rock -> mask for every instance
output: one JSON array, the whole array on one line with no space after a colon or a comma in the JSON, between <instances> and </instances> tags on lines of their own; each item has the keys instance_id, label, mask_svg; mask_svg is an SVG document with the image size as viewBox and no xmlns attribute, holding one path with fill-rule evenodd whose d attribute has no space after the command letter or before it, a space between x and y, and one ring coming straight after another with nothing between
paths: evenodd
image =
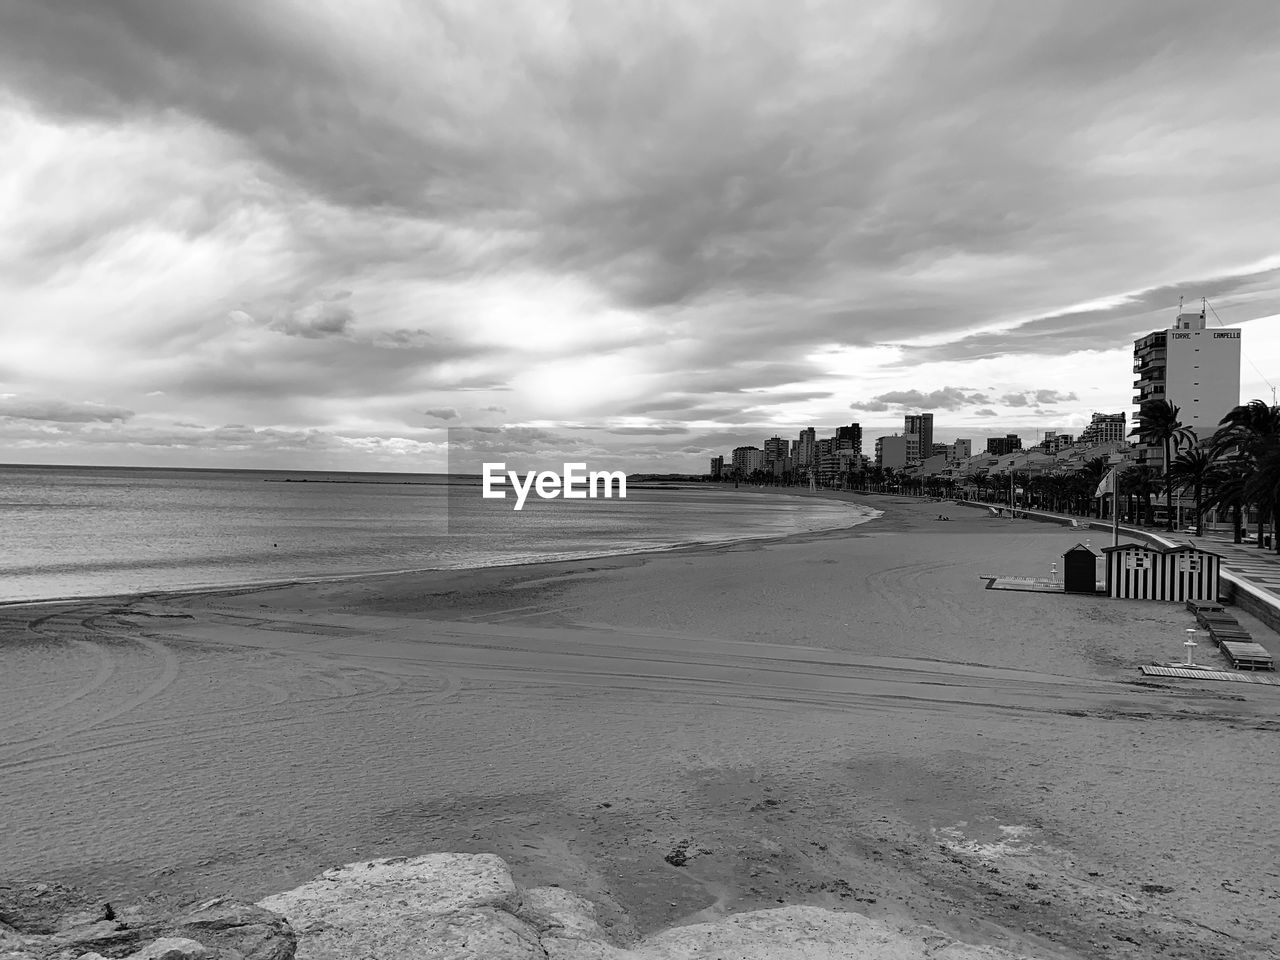
<instances>
[{"instance_id":1,"label":"rock","mask_svg":"<svg viewBox=\"0 0 1280 960\"><path fill-rule=\"evenodd\" d=\"M0 882L0 921L26 935L55 933L64 917L74 913L90 913L90 920L101 919L96 912L97 904L85 893L77 889L59 884Z\"/></svg>"},{"instance_id":2,"label":"rock","mask_svg":"<svg viewBox=\"0 0 1280 960\"><path fill-rule=\"evenodd\" d=\"M446 958L453 960L543 960L537 929L516 916L522 898L503 860L492 854L465 855L445 853L413 858L392 858L352 864L328 871L298 889L260 901L259 906L284 915L298 932L298 960L336 960L340 957L372 955L407 960Z\"/></svg>"},{"instance_id":3,"label":"rock","mask_svg":"<svg viewBox=\"0 0 1280 960\"><path fill-rule=\"evenodd\" d=\"M594 904L557 886L526 889L518 917L536 929L548 960L614 960L624 957L623 953L609 943L607 936L597 922Z\"/></svg>"},{"instance_id":4,"label":"rock","mask_svg":"<svg viewBox=\"0 0 1280 960\"><path fill-rule=\"evenodd\" d=\"M622 956L629 960L711 960L728 955L738 960L845 960L850 957L864 957L876 960L1019 960L1013 954L994 948L961 944L935 930L921 926L895 926L857 914L806 906L794 906L734 915L715 922L675 928L656 935Z\"/></svg>"},{"instance_id":5,"label":"rock","mask_svg":"<svg viewBox=\"0 0 1280 960\"><path fill-rule=\"evenodd\" d=\"M188 939L230 956L238 955L245 960L293 960L298 940L293 929L283 917L259 906L224 897L203 902L175 919L163 932L164 937Z\"/></svg>"},{"instance_id":6,"label":"rock","mask_svg":"<svg viewBox=\"0 0 1280 960\"><path fill-rule=\"evenodd\" d=\"M70 949L77 957L82 953L91 952L105 953L109 956L120 956L130 951L147 936L147 931L122 926L117 920L100 920L95 922L75 926L40 938L29 938L29 944L39 944L37 948L42 954Z\"/></svg>"},{"instance_id":7,"label":"rock","mask_svg":"<svg viewBox=\"0 0 1280 960\"><path fill-rule=\"evenodd\" d=\"M129 956L126 960L204 960L211 953L203 944L187 938L173 937L164 937L156 940Z\"/></svg>"},{"instance_id":8,"label":"rock","mask_svg":"<svg viewBox=\"0 0 1280 960\"><path fill-rule=\"evenodd\" d=\"M298 932L297 960L344 960L365 957L411 960L709 960L731 956L738 960L843 960L851 956L873 960L1019 960L998 948L965 945L929 927L891 924L856 914L800 905L741 914L712 922L671 929L626 950L611 944L596 921L593 905L562 888L533 888L521 894L504 862L494 855L433 854L421 857L369 861L331 870L298 889L262 900L258 906L285 916Z\"/></svg>"}]
</instances>

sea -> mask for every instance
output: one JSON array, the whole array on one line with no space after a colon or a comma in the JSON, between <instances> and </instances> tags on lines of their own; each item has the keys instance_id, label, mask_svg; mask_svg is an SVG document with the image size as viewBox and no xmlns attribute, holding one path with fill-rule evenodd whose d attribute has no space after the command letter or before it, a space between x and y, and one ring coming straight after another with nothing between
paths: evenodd
<instances>
[{"instance_id":1,"label":"sea","mask_svg":"<svg viewBox=\"0 0 1280 960\"><path fill-rule=\"evenodd\" d=\"M625 499L528 499L521 511L493 509L496 502L460 494L459 481L440 474L362 473L0 465L0 603L313 580L383 572L472 568L604 556L791 535L853 526L878 514L869 508L834 500L786 496L721 485L640 486L631 482Z\"/></svg>"}]
</instances>

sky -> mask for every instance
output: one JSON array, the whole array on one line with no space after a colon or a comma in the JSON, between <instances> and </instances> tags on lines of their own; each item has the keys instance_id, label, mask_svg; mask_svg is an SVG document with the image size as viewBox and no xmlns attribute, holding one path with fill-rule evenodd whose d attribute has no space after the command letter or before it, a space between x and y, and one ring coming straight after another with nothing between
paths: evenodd
<instances>
[{"instance_id":1,"label":"sky","mask_svg":"<svg viewBox=\"0 0 1280 960\"><path fill-rule=\"evenodd\" d=\"M1180 297L1212 305L1209 322L1243 329L1242 399L1270 398L1280 379L1280 110L1280 16L1271 0L1228 2L799 2L795 0L418 2L406 0L4 0L0 15L0 462L428 472L444 468L447 449L503 449L553 465L568 460L633 471L705 472L708 457L773 436L860 422L866 439L901 430L903 413L934 412L936 440L1080 430L1093 411L1132 413L1132 339L1173 323Z\"/></svg>"}]
</instances>

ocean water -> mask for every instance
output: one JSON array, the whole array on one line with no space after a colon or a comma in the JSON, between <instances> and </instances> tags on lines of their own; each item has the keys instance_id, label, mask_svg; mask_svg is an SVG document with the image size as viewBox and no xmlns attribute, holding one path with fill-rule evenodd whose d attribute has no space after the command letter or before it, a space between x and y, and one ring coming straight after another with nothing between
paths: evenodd
<instances>
[{"instance_id":1,"label":"ocean water","mask_svg":"<svg viewBox=\"0 0 1280 960\"><path fill-rule=\"evenodd\" d=\"M450 495L446 476L432 475L182 470L127 468L0 466L0 601L52 599L270 582L400 570L466 568L637 552L694 543L719 543L846 527L869 519L875 512L843 502L714 488L628 489L627 499L529 500L519 513L472 496Z\"/></svg>"}]
</instances>

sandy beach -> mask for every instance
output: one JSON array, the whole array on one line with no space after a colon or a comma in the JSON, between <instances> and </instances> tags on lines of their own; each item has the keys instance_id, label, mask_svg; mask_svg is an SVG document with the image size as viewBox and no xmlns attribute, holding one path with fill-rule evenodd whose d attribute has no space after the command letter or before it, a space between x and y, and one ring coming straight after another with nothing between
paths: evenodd
<instances>
[{"instance_id":1,"label":"sandy beach","mask_svg":"<svg viewBox=\"0 0 1280 960\"><path fill-rule=\"evenodd\" d=\"M225 892L255 900L354 859L449 851L498 853L524 885L560 884L590 898L619 943L667 926L782 903L809 903L932 924L961 939L1049 957L1267 957L1280 950L1279 687L1239 683L1141 682L1139 664L1180 658L1190 614L1177 604L985 590L980 574L1041 575L1086 533L945 504L870 497L885 516L855 528L782 540L580 562L363 579L265 589L0 609L0 879L61 880L121 901L151 893L177 901ZM1275 634L1243 612L1239 620L1274 651Z\"/></svg>"}]
</instances>

